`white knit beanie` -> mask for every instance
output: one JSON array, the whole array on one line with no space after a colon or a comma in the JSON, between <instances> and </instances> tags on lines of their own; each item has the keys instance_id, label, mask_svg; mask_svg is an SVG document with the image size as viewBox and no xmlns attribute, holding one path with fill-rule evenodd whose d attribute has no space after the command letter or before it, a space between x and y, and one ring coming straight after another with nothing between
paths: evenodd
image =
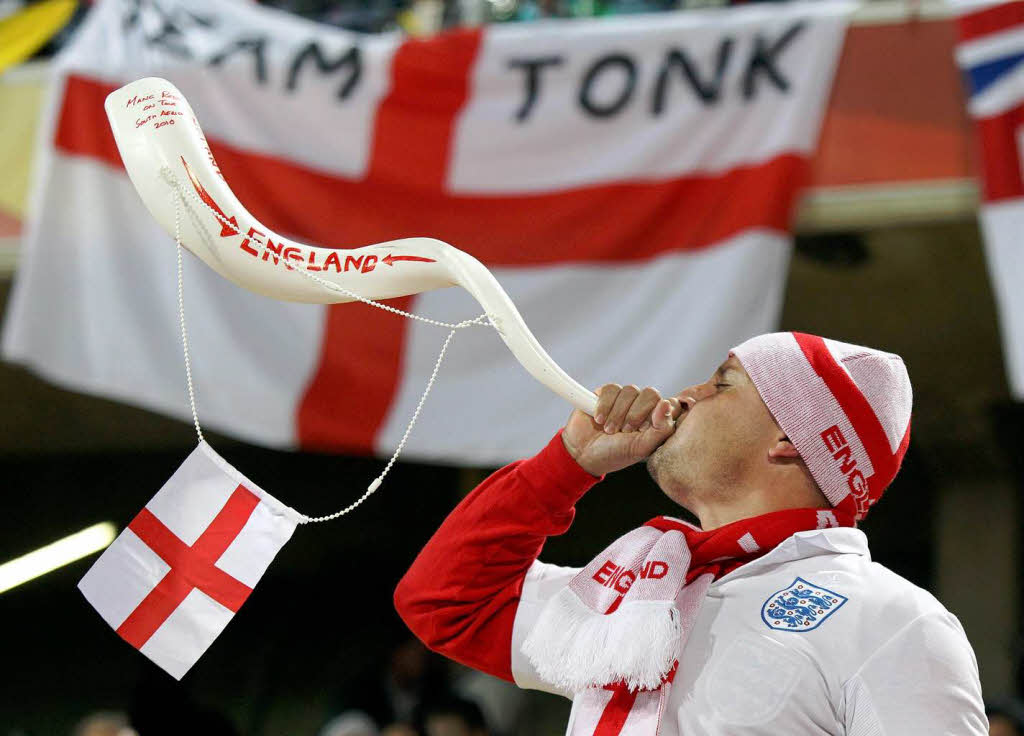
<instances>
[{"instance_id":1,"label":"white knit beanie","mask_svg":"<svg viewBox=\"0 0 1024 736\"><path fill-rule=\"evenodd\" d=\"M801 456L826 498L835 506L851 512L861 520L896 475L909 443L912 391L905 365L898 355L801 333L788 332L756 336L730 351L740 361L775 419Z\"/></svg>"}]
</instances>

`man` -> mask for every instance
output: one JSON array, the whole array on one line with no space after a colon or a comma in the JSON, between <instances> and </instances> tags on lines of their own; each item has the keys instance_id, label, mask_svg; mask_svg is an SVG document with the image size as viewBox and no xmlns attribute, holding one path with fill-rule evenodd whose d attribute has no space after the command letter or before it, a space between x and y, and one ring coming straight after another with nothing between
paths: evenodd
<instances>
[{"instance_id":1,"label":"man","mask_svg":"<svg viewBox=\"0 0 1024 736\"><path fill-rule=\"evenodd\" d=\"M666 399L650 388L604 386L593 419L575 410L564 429L537 456L500 469L458 505L423 550L396 590L395 603L403 619L427 645L454 659L526 687L562 694L574 701L567 734L594 736L647 736L845 734L849 736L982 735L987 732L976 662L960 624L931 595L870 560L866 538L856 527L895 476L910 440L911 386L899 356L799 333L759 335L737 347L709 380ZM669 498L698 516L700 528L663 516L620 538L580 571L536 561L546 538L569 529L577 500L604 475L645 459L653 479Z\"/></svg>"}]
</instances>

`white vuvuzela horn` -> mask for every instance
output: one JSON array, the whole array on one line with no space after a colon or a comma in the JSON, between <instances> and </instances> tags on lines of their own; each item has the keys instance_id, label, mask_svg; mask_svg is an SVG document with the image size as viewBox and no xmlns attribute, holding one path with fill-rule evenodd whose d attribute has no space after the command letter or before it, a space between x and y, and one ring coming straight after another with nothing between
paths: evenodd
<instances>
[{"instance_id":1,"label":"white vuvuzela horn","mask_svg":"<svg viewBox=\"0 0 1024 736\"><path fill-rule=\"evenodd\" d=\"M512 301L485 266L471 256L440 240L419 237L396 240L348 250L316 247L294 241L274 233L249 214L225 183L192 109L178 88L162 78L141 78L108 95L105 107L120 154L130 177L148 210L165 230L173 235L177 225L181 244L220 274L241 287L276 299L320 304L351 302L360 297L376 301L455 285L463 287L477 300L516 358L536 379L577 408L592 415L596 408L596 396L571 378L549 356L529 330ZM193 200L186 217L177 217L179 197Z\"/></svg>"}]
</instances>

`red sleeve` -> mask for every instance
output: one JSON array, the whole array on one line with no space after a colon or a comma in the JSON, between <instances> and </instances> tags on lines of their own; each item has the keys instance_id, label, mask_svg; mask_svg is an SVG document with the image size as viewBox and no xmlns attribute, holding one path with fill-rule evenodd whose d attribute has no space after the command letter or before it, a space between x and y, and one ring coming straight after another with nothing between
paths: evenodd
<instances>
[{"instance_id":1,"label":"red sleeve","mask_svg":"<svg viewBox=\"0 0 1024 736\"><path fill-rule=\"evenodd\" d=\"M433 650L466 665L512 682L511 649L513 625L525 575L540 553L547 537L567 532L574 517L574 504L599 480L582 469L565 450L559 432L537 456L511 464L495 472L460 503L431 538L397 586L394 597L396 610L415 635Z\"/></svg>"}]
</instances>

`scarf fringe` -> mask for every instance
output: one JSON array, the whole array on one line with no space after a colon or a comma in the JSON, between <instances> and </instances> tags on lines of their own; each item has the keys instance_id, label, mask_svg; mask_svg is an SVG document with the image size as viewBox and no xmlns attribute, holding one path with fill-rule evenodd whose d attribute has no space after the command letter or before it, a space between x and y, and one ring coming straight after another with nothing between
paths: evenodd
<instances>
[{"instance_id":1,"label":"scarf fringe","mask_svg":"<svg viewBox=\"0 0 1024 736\"><path fill-rule=\"evenodd\" d=\"M522 650L537 670L541 678L568 692L577 693L588 688L623 682L630 691L653 690L660 687L676 662L681 636L680 616L673 600L624 601L614 613L607 615L597 613L585 605L571 589L566 586L543 609L535 625L522 646Z\"/></svg>"}]
</instances>

